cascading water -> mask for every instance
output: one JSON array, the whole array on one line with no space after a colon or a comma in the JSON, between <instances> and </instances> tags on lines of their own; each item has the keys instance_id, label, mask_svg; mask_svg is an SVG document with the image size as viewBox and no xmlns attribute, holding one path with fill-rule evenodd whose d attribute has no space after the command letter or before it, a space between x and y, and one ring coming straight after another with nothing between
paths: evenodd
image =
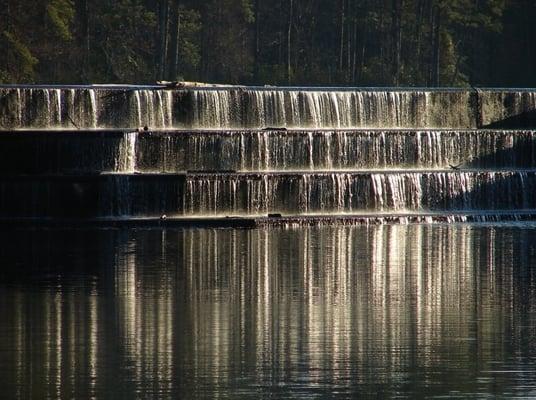
<instances>
[{"instance_id":1,"label":"cascading water","mask_svg":"<svg viewBox=\"0 0 536 400\"><path fill-rule=\"evenodd\" d=\"M3 172L16 171L21 163L43 173L79 172L101 170L107 172L133 172L133 165L141 172L228 171L308 171L321 170L362 171L415 169L449 169L453 166L475 169L531 169L536 163L536 131L486 130L328 130L306 131L302 130L280 131L243 130L233 131L154 131L144 132L116 130L100 131L55 131L44 134L32 130L18 131L16 135L1 132L0 167ZM75 154L80 162L72 165L70 156ZM91 154L91 161L83 154Z\"/></svg>"},{"instance_id":2,"label":"cascading water","mask_svg":"<svg viewBox=\"0 0 536 400\"><path fill-rule=\"evenodd\" d=\"M534 131L399 131L343 130L334 131L240 131L159 133L148 135L140 134L138 160L143 169L159 171L165 163L165 171L172 172L191 170L247 170L251 171L268 170L325 170L422 169L442 169L461 164L465 168L531 168L536 158L536 137Z\"/></svg>"},{"instance_id":3,"label":"cascading water","mask_svg":"<svg viewBox=\"0 0 536 400\"><path fill-rule=\"evenodd\" d=\"M533 91L478 90L385 90L375 89L337 90L298 88L206 88L167 90L160 87L0 87L0 220L54 218L148 218L173 217L181 219L227 217L255 218L260 223L352 223L525 220L536 218L536 126L531 114L536 110L536 97Z\"/></svg>"},{"instance_id":4,"label":"cascading water","mask_svg":"<svg viewBox=\"0 0 536 400\"><path fill-rule=\"evenodd\" d=\"M137 168L136 164L136 154L137 132L126 132L123 137L119 149L119 154L117 158L115 158L115 166L114 171L117 172L131 173L135 172Z\"/></svg>"},{"instance_id":5,"label":"cascading water","mask_svg":"<svg viewBox=\"0 0 536 400\"><path fill-rule=\"evenodd\" d=\"M91 125L92 129L97 127L98 119L98 110L97 101L95 93L95 91L91 90L89 91L88 92L90 97L91 111Z\"/></svg>"},{"instance_id":6,"label":"cascading water","mask_svg":"<svg viewBox=\"0 0 536 400\"><path fill-rule=\"evenodd\" d=\"M337 90L300 88L275 89L271 88L257 88L181 89L171 90L160 87L115 86L90 86L70 88L65 87L59 88L0 86L0 129L47 128L60 127L99 128L110 127L133 128L144 126L155 128L183 127L212 129L281 127L314 128L478 128L480 123L488 125L513 117L529 113L536 108L536 97L534 91L480 90L414 90L358 89ZM521 123L534 122L534 118L526 114Z\"/></svg>"},{"instance_id":7,"label":"cascading water","mask_svg":"<svg viewBox=\"0 0 536 400\"><path fill-rule=\"evenodd\" d=\"M217 174L155 175L115 174L78 177L41 176L22 179L2 178L0 182L0 216L5 218L14 216L49 217L65 216L78 204L88 205L88 200L97 202L89 208L96 217L144 217L165 214L169 216L206 216L247 215L254 216L276 213L287 215L335 214L406 213L430 212L447 214L456 211L473 213L480 210L523 211L536 209L536 171L505 171L501 172L438 172L338 173ZM14 199L13 192L18 193L23 200Z\"/></svg>"},{"instance_id":8,"label":"cascading water","mask_svg":"<svg viewBox=\"0 0 536 400\"><path fill-rule=\"evenodd\" d=\"M531 192L534 188L534 172L468 172L460 173L444 172L367 174L344 173L274 174L210 175L186 176L184 211L191 214L207 214L244 213L262 214L270 212L281 212L287 214L328 213L336 212L357 213L372 211L420 211L427 210L440 211L457 210L474 211L481 208L508 210L536 207Z\"/></svg>"},{"instance_id":9,"label":"cascading water","mask_svg":"<svg viewBox=\"0 0 536 400\"><path fill-rule=\"evenodd\" d=\"M173 94L168 91L143 89L118 89L85 87L75 88L22 88L0 87L0 130L35 128L77 128L86 129L91 128L132 127L149 126L153 128L164 128L173 126Z\"/></svg>"},{"instance_id":10,"label":"cascading water","mask_svg":"<svg viewBox=\"0 0 536 400\"><path fill-rule=\"evenodd\" d=\"M361 91L338 91L304 90L299 88L294 90L205 90L191 92L193 107L191 126L198 128L216 127L221 128L258 127L299 127L322 128L377 127L436 127L448 125L455 127L472 127L474 122L470 104L471 91L447 92L407 91L389 92L379 90Z\"/></svg>"}]
</instances>

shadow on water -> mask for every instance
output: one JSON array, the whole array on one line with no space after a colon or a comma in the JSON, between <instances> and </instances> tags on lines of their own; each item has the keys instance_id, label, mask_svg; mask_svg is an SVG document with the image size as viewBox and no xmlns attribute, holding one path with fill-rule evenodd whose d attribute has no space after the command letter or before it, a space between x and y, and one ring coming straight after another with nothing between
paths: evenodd
<instances>
[{"instance_id":1,"label":"shadow on water","mask_svg":"<svg viewBox=\"0 0 536 400\"><path fill-rule=\"evenodd\" d=\"M65 398L81 397L290 398L373 396L410 398L451 395L456 392L463 396L528 396L535 394L536 328L536 276L532 264L536 254L536 229L422 225L418 226L332 227L304 229L145 231L34 231L1 232L0 312L4 321L0 326L0 388L7 397Z\"/></svg>"},{"instance_id":2,"label":"shadow on water","mask_svg":"<svg viewBox=\"0 0 536 400\"><path fill-rule=\"evenodd\" d=\"M515 168L528 169L536 168L536 139L529 136L524 136L521 132L519 136L515 137L511 144L506 141L500 144L504 147L488 154L466 160L459 160L461 170L465 168L499 169L498 170Z\"/></svg>"},{"instance_id":3,"label":"shadow on water","mask_svg":"<svg viewBox=\"0 0 536 400\"><path fill-rule=\"evenodd\" d=\"M531 129L536 128L536 110L529 110L531 111L526 111L519 114L510 116L492 123L482 126L482 128L489 129Z\"/></svg>"},{"instance_id":4,"label":"shadow on water","mask_svg":"<svg viewBox=\"0 0 536 400\"><path fill-rule=\"evenodd\" d=\"M486 155L480 156L454 166L451 171L461 173L469 169L484 169L471 189L452 196L447 202L460 205L464 208L472 210L493 210L498 209L513 210L534 209L536 205L534 201L533 194L536 189L532 170L536 169L536 143L533 138L526 137L514 138L513 144L505 144L504 148Z\"/></svg>"}]
</instances>

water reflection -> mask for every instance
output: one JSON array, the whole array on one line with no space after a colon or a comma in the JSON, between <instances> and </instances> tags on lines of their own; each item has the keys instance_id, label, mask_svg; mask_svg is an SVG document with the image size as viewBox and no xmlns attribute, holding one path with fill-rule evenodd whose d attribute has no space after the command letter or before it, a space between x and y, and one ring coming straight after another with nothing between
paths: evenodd
<instances>
[{"instance_id":1,"label":"water reflection","mask_svg":"<svg viewBox=\"0 0 536 400\"><path fill-rule=\"evenodd\" d=\"M0 336L0 390L9 397L67 398L78 397L114 397L259 398L273 393L281 397L347 396L357 394L406 397L438 395L456 396L497 395L536 396L536 258L536 229L526 227L409 226L380 226L366 227L328 227L304 229L145 231L26 231L1 233Z\"/></svg>"}]
</instances>

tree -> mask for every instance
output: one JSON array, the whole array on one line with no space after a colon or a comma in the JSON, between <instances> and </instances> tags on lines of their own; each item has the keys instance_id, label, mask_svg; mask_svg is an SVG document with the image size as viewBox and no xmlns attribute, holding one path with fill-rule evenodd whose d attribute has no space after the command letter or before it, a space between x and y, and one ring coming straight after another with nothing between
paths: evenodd
<instances>
[{"instance_id":1,"label":"tree","mask_svg":"<svg viewBox=\"0 0 536 400\"><path fill-rule=\"evenodd\" d=\"M201 68L203 77L212 77L213 81L236 83L250 80L252 76L253 54L252 55L251 27L254 21L254 13L252 3L248 0L207 0L201 10L201 15L204 22L202 28L202 35L203 39L201 56L202 60Z\"/></svg>"},{"instance_id":2,"label":"tree","mask_svg":"<svg viewBox=\"0 0 536 400\"><path fill-rule=\"evenodd\" d=\"M536 2L528 0L323 0L50 0L0 0L0 71L0 82L153 82L157 79L175 80L180 79L230 83L316 85L446 85L465 86L470 85L533 86L536 82L533 72L536 62L536 51L533 44L536 34L532 26L536 13Z\"/></svg>"}]
</instances>

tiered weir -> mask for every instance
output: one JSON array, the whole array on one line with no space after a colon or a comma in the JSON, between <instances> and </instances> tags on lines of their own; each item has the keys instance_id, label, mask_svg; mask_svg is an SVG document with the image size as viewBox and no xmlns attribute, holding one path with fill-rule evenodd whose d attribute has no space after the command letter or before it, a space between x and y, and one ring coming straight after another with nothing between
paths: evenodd
<instances>
[{"instance_id":1,"label":"tiered weir","mask_svg":"<svg viewBox=\"0 0 536 400\"><path fill-rule=\"evenodd\" d=\"M533 112L536 108L536 93L530 90L415 90L271 88L206 88L167 90L157 87L6 87L0 88L0 219L5 222L69 221L176 224L196 224L212 220L223 224L338 223L528 220L536 217L536 147Z\"/></svg>"}]
</instances>

